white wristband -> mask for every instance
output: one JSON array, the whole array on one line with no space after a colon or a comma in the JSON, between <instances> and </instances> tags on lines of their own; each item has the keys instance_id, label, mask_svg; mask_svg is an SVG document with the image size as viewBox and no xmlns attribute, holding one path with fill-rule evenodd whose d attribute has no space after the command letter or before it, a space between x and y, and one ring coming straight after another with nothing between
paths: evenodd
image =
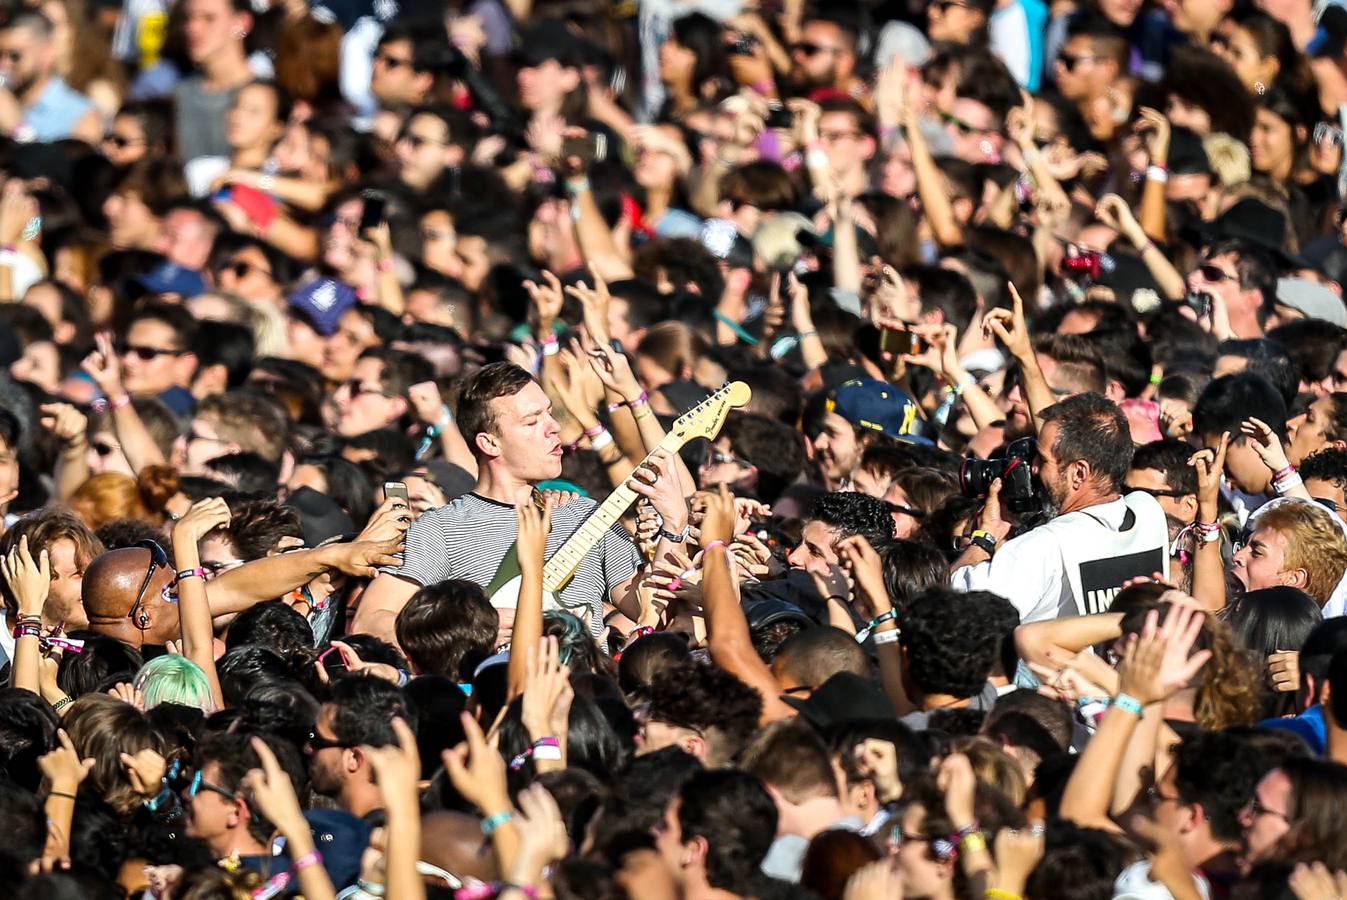
<instances>
[{"instance_id":1,"label":"white wristband","mask_svg":"<svg viewBox=\"0 0 1347 900\"><path fill-rule=\"evenodd\" d=\"M898 642L901 635L901 630L896 628L891 630L881 631L874 632L872 636L873 643L876 645L884 645Z\"/></svg>"},{"instance_id":2,"label":"white wristband","mask_svg":"<svg viewBox=\"0 0 1347 900\"><path fill-rule=\"evenodd\" d=\"M1167 170L1163 167L1156 165L1150 165L1146 171L1146 180L1163 184L1167 183L1169 176Z\"/></svg>"},{"instance_id":3,"label":"white wristband","mask_svg":"<svg viewBox=\"0 0 1347 900\"><path fill-rule=\"evenodd\" d=\"M562 752L559 746L543 745L534 745L532 755L534 760L562 760Z\"/></svg>"},{"instance_id":4,"label":"white wristband","mask_svg":"<svg viewBox=\"0 0 1347 900\"><path fill-rule=\"evenodd\" d=\"M597 451L602 450L613 443L613 437L608 431L604 430L598 435L590 439L590 446L592 450Z\"/></svg>"}]
</instances>

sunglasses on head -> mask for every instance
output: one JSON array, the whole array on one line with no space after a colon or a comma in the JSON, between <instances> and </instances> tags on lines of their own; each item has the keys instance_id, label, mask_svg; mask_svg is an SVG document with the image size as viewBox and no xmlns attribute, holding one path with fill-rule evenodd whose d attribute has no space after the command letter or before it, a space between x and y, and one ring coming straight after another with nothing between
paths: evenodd
<instances>
[{"instance_id":1,"label":"sunglasses on head","mask_svg":"<svg viewBox=\"0 0 1347 900\"><path fill-rule=\"evenodd\" d=\"M116 349L119 356L133 355L143 361L151 361L162 356L180 356L185 351L150 347L139 345L132 345L122 342L117 345Z\"/></svg>"},{"instance_id":2,"label":"sunglasses on head","mask_svg":"<svg viewBox=\"0 0 1347 900\"><path fill-rule=\"evenodd\" d=\"M148 617L141 608L143 600L155 573L159 568L169 568L169 561L164 550L156 541L147 539L137 542L134 546L147 549L150 553L150 562L132 606L127 615L138 629L144 630L148 624Z\"/></svg>"}]
</instances>

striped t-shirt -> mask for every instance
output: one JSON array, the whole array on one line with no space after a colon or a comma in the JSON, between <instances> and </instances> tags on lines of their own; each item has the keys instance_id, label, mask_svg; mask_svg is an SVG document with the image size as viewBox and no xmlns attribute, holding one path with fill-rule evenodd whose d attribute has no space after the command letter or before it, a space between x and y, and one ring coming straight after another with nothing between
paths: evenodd
<instances>
[{"instance_id":1,"label":"striped t-shirt","mask_svg":"<svg viewBox=\"0 0 1347 900\"><path fill-rule=\"evenodd\" d=\"M407 530L403 566L388 571L425 587L449 579L466 579L489 587L518 534L515 507L468 492L441 508L422 514ZM640 563L639 553L627 531L617 524L585 555L571 580L559 594L567 607L589 607L589 629L596 635L602 630L603 607L612 589L632 576ZM553 510L546 555L549 559L583 523L598 504L582 497Z\"/></svg>"}]
</instances>

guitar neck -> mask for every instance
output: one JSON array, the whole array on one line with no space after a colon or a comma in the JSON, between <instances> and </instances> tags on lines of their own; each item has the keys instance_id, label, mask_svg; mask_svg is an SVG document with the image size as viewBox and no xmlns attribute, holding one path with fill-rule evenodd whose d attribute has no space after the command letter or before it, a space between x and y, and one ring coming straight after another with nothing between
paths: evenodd
<instances>
[{"instance_id":1,"label":"guitar neck","mask_svg":"<svg viewBox=\"0 0 1347 900\"><path fill-rule=\"evenodd\" d=\"M557 592L566 584L585 556L622 517L639 495L629 487L625 478L593 512L580 527L545 564L543 577L544 589L549 592ZM643 465L658 449L676 453L682 448L683 442L674 433L668 433L652 453L641 460Z\"/></svg>"}]
</instances>

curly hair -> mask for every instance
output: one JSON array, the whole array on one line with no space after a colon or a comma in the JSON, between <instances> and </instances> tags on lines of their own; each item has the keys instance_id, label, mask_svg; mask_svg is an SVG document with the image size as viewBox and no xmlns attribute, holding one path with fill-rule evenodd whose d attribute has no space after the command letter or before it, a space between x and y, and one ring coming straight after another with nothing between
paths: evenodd
<instances>
[{"instance_id":1,"label":"curly hair","mask_svg":"<svg viewBox=\"0 0 1347 900\"><path fill-rule=\"evenodd\" d=\"M988 604L996 595L983 591L961 592L942 587L927 589L909 601L900 615L901 629L900 641L907 664L907 672L915 686L925 695L946 695L961 699L976 696L984 687L998 657L1002 635L1000 626L986 614Z\"/></svg>"},{"instance_id":2,"label":"curly hair","mask_svg":"<svg viewBox=\"0 0 1347 900\"><path fill-rule=\"evenodd\" d=\"M885 503L877 498L854 492L830 492L817 496L811 505L807 518L821 522L837 532L838 540L855 535L861 535L877 548L881 548L892 539L894 527L893 519Z\"/></svg>"},{"instance_id":3,"label":"curly hair","mask_svg":"<svg viewBox=\"0 0 1347 900\"><path fill-rule=\"evenodd\" d=\"M1264 684L1260 662L1253 653L1241 647L1228 624L1214 616L1207 615L1190 653L1210 649L1213 655L1189 686L1195 688L1194 719L1200 727L1207 730L1219 730L1233 726L1252 725L1262 714ZM1162 623L1171 605L1167 603L1142 603L1127 613L1122 623L1122 635L1140 634L1148 612L1155 608Z\"/></svg>"},{"instance_id":4,"label":"curly hair","mask_svg":"<svg viewBox=\"0 0 1347 900\"><path fill-rule=\"evenodd\" d=\"M714 666L691 664L666 669L650 687L649 719L698 731L705 737L708 765L723 765L736 755L756 728L762 711L762 699L758 692L727 671Z\"/></svg>"},{"instance_id":5,"label":"curly hair","mask_svg":"<svg viewBox=\"0 0 1347 900\"><path fill-rule=\"evenodd\" d=\"M1326 603L1347 570L1347 537L1329 513L1319 505L1308 501L1286 500L1259 512L1254 521L1256 529L1271 528L1286 536L1287 544L1282 571L1302 569L1306 572L1305 590L1321 607Z\"/></svg>"}]
</instances>

